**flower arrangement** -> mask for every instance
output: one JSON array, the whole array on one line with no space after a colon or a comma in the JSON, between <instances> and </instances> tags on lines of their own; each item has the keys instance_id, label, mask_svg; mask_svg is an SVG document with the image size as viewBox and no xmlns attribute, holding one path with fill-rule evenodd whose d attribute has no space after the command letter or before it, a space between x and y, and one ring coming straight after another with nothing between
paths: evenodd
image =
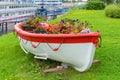
<instances>
[{"instance_id":1,"label":"flower arrangement","mask_svg":"<svg viewBox=\"0 0 120 80\"><path fill-rule=\"evenodd\" d=\"M62 19L59 23L53 24L49 26L50 28L51 29L47 31L51 31L52 33L61 34L66 34L79 33L87 33L91 32L91 29L92 27L87 21L83 22L79 21L78 19L74 20L66 18L64 19Z\"/></svg>"},{"instance_id":2,"label":"flower arrangement","mask_svg":"<svg viewBox=\"0 0 120 80\"><path fill-rule=\"evenodd\" d=\"M83 22L79 21L81 20L76 19L74 20L66 18L61 20L62 21L55 23L57 24L53 24L41 23L40 18L41 17L37 17L35 18L29 18L26 23L23 23L23 27L25 27L25 25L29 25L27 26L34 28L35 30L33 31L37 30L37 33L41 33L52 34L68 34L83 33L87 33L91 32L91 29L92 27L87 21Z\"/></svg>"}]
</instances>

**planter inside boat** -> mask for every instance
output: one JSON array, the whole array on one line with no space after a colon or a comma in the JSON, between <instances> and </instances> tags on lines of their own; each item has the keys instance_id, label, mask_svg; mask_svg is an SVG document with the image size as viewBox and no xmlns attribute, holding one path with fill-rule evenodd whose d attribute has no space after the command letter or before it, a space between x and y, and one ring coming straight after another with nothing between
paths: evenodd
<instances>
[{"instance_id":1,"label":"planter inside boat","mask_svg":"<svg viewBox=\"0 0 120 80\"><path fill-rule=\"evenodd\" d=\"M28 21L23 23L22 22L23 30L30 30L36 33L40 33L55 34L70 34L83 33L87 33L91 32L91 30L92 26L87 22L88 21L82 22L79 20L78 19L74 20L66 18L61 20L62 21L55 23L57 24L53 24L41 23L40 19L39 21L40 18L39 17L37 18L32 18L34 19L31 18L27 20Z\"/></svg>"},{"instance_id":2,"label":"planter inside boat","mask_svg":"<svg viewBox=\"0 0 120 80\"><path fill-rule=\"evenodd\" d=\"M42 33L43 33L43 34L47 32L44 30L33 29L34 34L35 33L39 33L37 34Z\"/></svg>"},{"instance_id":3,"label":"planter inside boat","mask_svg":"<svg viewBox=\"0 0 120 80\"><path fill-rule=\"evenodd\" d=\"M78 71L81 72L85 71L90 68L91 65L93 60L96 47L99 43L98 38L99 40L100 34L97 32L93 32L70 34L66 33L62 34L53 34L51 31L52 34L49 33L51 32L45 34L37 34L28 32L23 30L22 25L21 23L17 23L14 28L20 42L20 45L24 52L27 53L29 52L35 55L35 58L42 59L49 59L47 58L54 60L62 62L67 64L73 67ZM47 26L44 27L48 28Z\"/></svg>"},{"instance_id":4,"label":"planter inside boat","mask_svg":"<svg viewBox=\"0 0 120 80\"><path fill-rule=\"evenodd\" d=\"M30 31L34 30L36 28L34 27L25 26L24 25L23 30Z\"/></svg>"}]
</instances>

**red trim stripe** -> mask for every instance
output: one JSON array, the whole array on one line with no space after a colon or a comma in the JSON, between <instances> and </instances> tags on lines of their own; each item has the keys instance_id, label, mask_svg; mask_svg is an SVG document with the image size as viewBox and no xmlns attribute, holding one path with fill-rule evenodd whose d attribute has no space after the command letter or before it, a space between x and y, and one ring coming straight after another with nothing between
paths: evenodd
<instances>
[{"instance_id":1,"label":"red trim stripe","mask_svg":"<svg viewBox=\"0 0 120 80\"><path fill-rule=\"evenodd\" d=\"M64 41L62 43L84 43L91 42L96 45L97 43L98 45L98 39L100 36L101 35L97 32L85 33L87 34L84 33L83 35L82 33L78 34L41 34L31 33L23 30L22 25L21 27L21 23L19 23L14 26L15 31L17 34L17 35L26 40L27 40L35 42L52 43L61 43L61 42L64 38Z\"/></svg>"}]
</instances>

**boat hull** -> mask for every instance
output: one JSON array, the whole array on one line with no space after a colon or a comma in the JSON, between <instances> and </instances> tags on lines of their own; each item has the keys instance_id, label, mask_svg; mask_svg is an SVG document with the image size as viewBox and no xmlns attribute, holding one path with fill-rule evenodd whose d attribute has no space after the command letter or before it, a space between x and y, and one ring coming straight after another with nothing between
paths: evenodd
<instances>
[{"instance_id":1,"label":"boat hull","mask_svg":"<svg viewBox=\"0 0 120 80\"><path fill-rule=\"evenodd\" d=\"M82 72L88 69L89 69L89 68L91 65L93 60L95 49L95 45L92 43L84 43L68 44L62 44L62 45L59 49L58 51L54 51L49 47L47 43L41 43L40 44L37 48L33 48L31 44L31 42L28 41L25 45L26 40L24 40L20 42L20 44L22 48L25 52L29 52L35 55L35 57L39 58L40 59L49 59L47 58L54 60L62 62L67 64L73 67L78 71ZM59 46L61 44L48 44L53 48L55 48ZM32 44L36 45L40 43L32 42Z\"/></svg>"},{"instance_id":2,"label":"boat hull","mask_svg":"<svg viewBox=\"0 0 120 80\"><path fill-rule=\"evenodd\" d=\"M96 47L96 46L98 43L98 39L100 36L100 34L96 33L91 33L87 35L88 34L78 34L74 36L75 35L61 35L55 36L57 35L38 34L26 32L24 32L20 26L19 28L17 24L15 27L15 31L18 36L20 43L21 48L22 48L25 53L29 53L29 52L35 55L35 58L42 59L50 59L62 62L67 64L71 66L77 70L77 71L82 72L87 70L91 67L93 60ZM71 36L73 37L71 40Z\"/></svg>"}]
</instances>

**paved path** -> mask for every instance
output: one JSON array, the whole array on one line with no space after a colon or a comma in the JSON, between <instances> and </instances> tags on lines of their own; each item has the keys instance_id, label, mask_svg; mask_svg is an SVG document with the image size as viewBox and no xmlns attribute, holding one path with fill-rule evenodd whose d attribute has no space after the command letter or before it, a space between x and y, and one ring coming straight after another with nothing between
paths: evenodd
<instances>
[{"instance_id":1,"label":"paved path","mask_svg":"<svg viewBox=\"0 0 120 80\"><path fill-rule=\"evenodd\" d=\"M0 26L0 36L1 36L8 33L13 31L14 29L14 27L15 23L8 23L7 31L6 33L5 28L4 26L4 31L2 33L2 28Z\"/></svg>"}]
</instances>

